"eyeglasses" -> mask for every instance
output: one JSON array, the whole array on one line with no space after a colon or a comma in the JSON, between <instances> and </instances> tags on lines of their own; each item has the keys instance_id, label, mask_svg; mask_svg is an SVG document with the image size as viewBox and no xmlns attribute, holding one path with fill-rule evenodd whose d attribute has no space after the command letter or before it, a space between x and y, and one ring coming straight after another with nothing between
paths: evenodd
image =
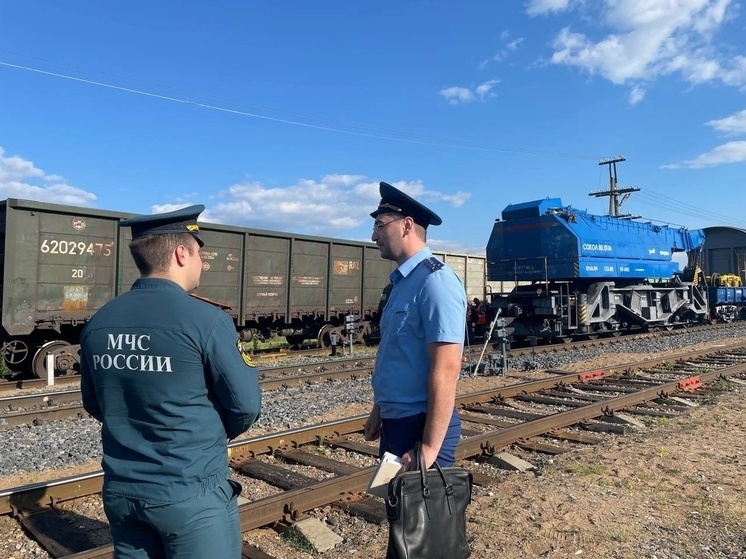
<instances>
[{"instance_id":1,"label":"eyeglasses","mask_svg":"<svg viewBox=\"0 0 746 559\"><path fill-rule=\"evenodd\" d=\"M400 217L384 223L376 222L374 222L373 227L373 232L375 233L379 232L382 228L389 224L406 218L406 216L401 216L403 217Z\"/></svg>"}]
</instances>

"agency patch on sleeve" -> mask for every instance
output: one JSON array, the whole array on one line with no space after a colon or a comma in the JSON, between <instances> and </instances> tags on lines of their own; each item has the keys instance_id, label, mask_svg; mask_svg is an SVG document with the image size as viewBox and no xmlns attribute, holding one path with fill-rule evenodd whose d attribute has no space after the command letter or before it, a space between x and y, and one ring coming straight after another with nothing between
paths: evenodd
<instances>
[{"instance_id":1,"label":"agency patch on sleeve","mask_svg":"<svg viewBox=\"0 0 746 559\"><path fill-rule=\"evenodd\" d=\"M254 367L255 365L250 355L243 346L241 340L237 340L237 347L238 351L246 365L249 366Z\"/></svg>"}]
</instances>

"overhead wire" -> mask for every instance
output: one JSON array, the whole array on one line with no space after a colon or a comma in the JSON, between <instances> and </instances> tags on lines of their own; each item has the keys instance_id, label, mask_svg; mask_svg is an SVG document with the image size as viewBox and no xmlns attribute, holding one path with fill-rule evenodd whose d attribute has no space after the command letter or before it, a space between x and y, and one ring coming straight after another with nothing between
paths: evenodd
<instances>
[{"instance_id":1,"label":"overhead wire","mask_svg":"<svg viewBox=\"0 0 746 559\"><path fill-rule=\"evenodd\" d=\"M672 196L657 192L648 188L641 188L640 190L633 193L634 201L643 203L638 205L644 205L667 211L673 211L684 216L699 218L708 218L721 225L727 225L742 228L746 228L746 221L739 221L727 215L704 209L700 206L693 205L676 199ZM657 222L683 226L669 221L653 219L642 216L638 216L642 219ZM601 175L606 172L600 169L599 178L599 185L602 184L602 180ZM599 199L600 204L606 203ZM604 212L603 208L599 211Z\"/></svg>"},{"instance_id":2,"label":"overhead wire","mask_svg":"<svg viewBox=\"0 0 746 559\"><path fill-rule=\"evenodd\" d=\"M16 69L161 100L188 105L210 110L289 125L364 137L439 147L498 152L518 153L530 155L550 156L581 159L601 159L607 156L598 155L578 154L487 145L472 142L427 136L420 134L400 131L351 122L347 122L270 107L243 103L238 103L265 113L272 113L283 117L245 110L235 109L219 105L214 102L203 102L178 96L159 94L144 89L124 86L106 82L9 62L0 60L0 66ZM652 206L666 210L673 209L683 215L695 217L709 217L722 223L740 227L744 224L726 216L646 190L637 193L636 198ZM62 66L77 72L104 75L114 79L126 79L154 87L166 87L141 80L98 71L76 66ZM60 66L59 64L35 57L28 57L48 64ZM193 96L210 100L216 98L197 93ZM236 102L217 98L221 102L228 103ZM6 51L0 51L9 54L19 55Z\"/></svg>"},{"instance_id":3,"label":"overhead wire","mask_svg":"<svg viewBox=\"0 0 746 559\"><path fill-rule=\"evenodd\" d=\"M701 218L709 218L720 224L730 225L738 227L742 227L746 226L746 221L738 221L726 215L704 209L700 207L676 200L661 194L646 190L636 194L644 201L653 206L667 210L673 210L681 214L692 217Z\"/></svg>"},{"instance_id":4,"label":"overhead wire","mask_svg":"<svg viewBox=\"0 0 746 559\"><path fill-rule=\"evenodd\" d=\"M212 103L202 102L177 96L166 95L106 82L4 61L0 61L0 66L26 71L119 91L176 103L184 104L210 110L289 125L370 138L441 147L493 152L503 152L582 159L601 159L603 155L578 154L487 145L465 141L434 137L354 123L344 122L267 107L254 106L257 111L286 115L296 118L284 118L252 111L229 108ZM330 124L316 124L301 120L322 122Z\"/></svg>"}]
</instances>

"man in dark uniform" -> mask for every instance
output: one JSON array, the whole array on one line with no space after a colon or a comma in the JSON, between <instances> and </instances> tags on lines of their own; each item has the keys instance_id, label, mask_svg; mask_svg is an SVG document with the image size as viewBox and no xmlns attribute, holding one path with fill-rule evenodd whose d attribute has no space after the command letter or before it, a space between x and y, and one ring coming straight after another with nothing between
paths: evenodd
<instances>
[{"instance_id":1,"label":"man in dark uniform","mask_svg":"<svg viewBox=\"0 0 746 559\"><path fill-rule=\"evenodd\" d=\"M257 370L240 345L234 324L223 309L188 295L198 286L202 268L200 249L203 245L196 219L205 208L201 204L164 214L133 217L119 223L132 228L131 252L141 274L130 290L103 306L86 325L81 337L81 388L84 408L102 424L104 484L103 499L117 559L168 559L240 558L242 545L237 503L241 485L230 479L226 442L247 430L259 416L261 401Z\"/></svg>"}]
</instances>

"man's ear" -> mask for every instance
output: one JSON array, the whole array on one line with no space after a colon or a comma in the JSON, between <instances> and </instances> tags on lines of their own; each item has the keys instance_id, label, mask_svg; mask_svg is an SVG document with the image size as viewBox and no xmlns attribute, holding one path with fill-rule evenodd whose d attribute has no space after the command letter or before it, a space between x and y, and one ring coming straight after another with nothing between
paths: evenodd
<instances>
[{"instance_id":1,"label":"man's ear","mask_svg":"<svg viewBox=\"0 0 746 559\"><path fill-rule=\"evenodd\" d=\"M184 266L188 255L188 250L186 246L180 244L175 247L174 252L176 261L179 266Z\"/></svg>"}]
</instances>

